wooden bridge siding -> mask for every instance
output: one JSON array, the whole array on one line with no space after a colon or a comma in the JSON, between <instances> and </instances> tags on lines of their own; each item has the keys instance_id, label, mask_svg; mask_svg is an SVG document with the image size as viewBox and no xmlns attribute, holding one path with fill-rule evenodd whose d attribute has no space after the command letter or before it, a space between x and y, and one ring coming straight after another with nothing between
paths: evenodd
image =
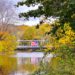
<instances>
[{"instance_id":1,"label":"wooden bridge siding","mask_svg":"<svg viewBox=\"0 0 75 75\"><path fill-rule=\"evenodd\" d=\"M45 40L18 40L19 44L16 49L17 50L21 50L34 49L46 49L45 45L44 47L43 44ZM37 46L31 46L31 42L34 41L40 42L39 43L39 45ZM30 43L26 45L25 43Z\"/></svg>"},{"instance_id":2,"label":"wooden bridge siding","mask_svg":"<svg viewBox=\"0 0 75 75\"><path fill-rule=\"evenodd\" d=\"M44 41L46 40L18 40L19 45L28 46L30 46L32 41L37 41L39 45L44 45Z\"/></svg>"}]
</instances>

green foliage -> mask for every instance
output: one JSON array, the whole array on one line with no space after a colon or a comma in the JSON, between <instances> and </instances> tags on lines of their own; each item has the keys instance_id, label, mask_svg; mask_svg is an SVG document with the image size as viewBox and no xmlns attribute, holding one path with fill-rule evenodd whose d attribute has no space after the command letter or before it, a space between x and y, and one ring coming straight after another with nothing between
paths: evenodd
<instances>
[{"instance_id":1,"label":"green foliage","mask_svg":"<svg viewBox=\"0 0 75 75\"><path fill-rule=\"evenodd\" d=\"M60 20L63 22L67 21L66 22L70 21L74 21L75 19L73 18L75 13L74 9L75 11L75 1L73 0L59 0L61 1L55 0L30 0L32 1L28 0L24 0L26 1L19 2L17 5L17 6L21 6L25 5L29 7L32 6L34 7L35 5L39 4L41 5L37 8L39 9L28 11L30 12L25 13L21 13L20 16L29 17L34 17L32 16L37 17L38 17L42 15L45 15L47 17L53 16L56 17L60 17Z\"/></svg>"},{"instance_id":2,"label":"green foliage","mask_svg":"<svg viewBox=\"0 0 75 75\"><path fill-rule=\"evenodd\" d=\"M75 59L74 61L75 57L75 53L73 52L73 48L69 47L71 46L64 45L62 46L58 49L55 51L56 57L53 57L51 61L48 63L41 63L41 64L38 70L34 72L35 73L31 75L75 75L75 70L74 72L75 68Z\"/></svg>"}]
</instances>

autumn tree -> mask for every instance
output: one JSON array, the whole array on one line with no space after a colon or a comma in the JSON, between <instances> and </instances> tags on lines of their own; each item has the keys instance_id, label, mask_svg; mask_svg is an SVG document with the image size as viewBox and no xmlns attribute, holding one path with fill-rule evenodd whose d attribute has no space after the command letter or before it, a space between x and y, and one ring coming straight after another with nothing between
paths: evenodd
<instances>
[{"instance_id":1,"label":"autumn tree","mask_svg":"<svg viewBox=\"0 0 75 75\"><path fill-rule=\"evenodd\" d=\"M0 54L4 54L9 55L10 54L14 54L14 49L15 49L17 44L16 39L16 37L15 36L10 34L6 32L0 32L0 37L1 35L0 40Z\"/></svg>"},{"instance_id":2,"label":"autumn tree","mask_svg":"<svg viewBox=\"0 0 75 75\"><path fill-rule=\"evenodd\" d=\"M37 35L36 36L36 31L35 27L27 27L29 28L25 28L27 29L25 30L23 35L22 38L23 39L27 40L28 38L28 40L35 39L35 38Z\"/></svg>"}]
</instances>

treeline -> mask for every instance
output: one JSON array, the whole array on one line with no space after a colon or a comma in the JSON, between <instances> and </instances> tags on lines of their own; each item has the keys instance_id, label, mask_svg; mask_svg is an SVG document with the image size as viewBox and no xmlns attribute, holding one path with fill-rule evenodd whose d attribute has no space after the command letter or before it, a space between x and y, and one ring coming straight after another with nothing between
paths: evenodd
<instances>
[{"instance_id":1,"label":"treeline","mask_svg":"<svg viewBox=\"0 0 75 75\"><path fill-rule=\"evenodd\" d=\"M40 39L44 39L47 31L48 32L49 32L51 28L51 25L47 24L48 23L44 23L39 26L41 27L37 29L36 26L26 26L24 25L16 27L18 28L20 32L19 33L19 35L22 35L20 39L28 40L32 40L36 39L36 40ZM21 31L23 33L20 34Z\"/></svg>"}]
</instances>

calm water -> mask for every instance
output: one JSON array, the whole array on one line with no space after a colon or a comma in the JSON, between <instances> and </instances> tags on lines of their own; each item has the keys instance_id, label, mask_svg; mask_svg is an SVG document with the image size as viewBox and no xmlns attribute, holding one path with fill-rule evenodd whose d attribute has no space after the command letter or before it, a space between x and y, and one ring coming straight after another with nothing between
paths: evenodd
<instances>
[{"instance_id":1,"label":"calm water","mask_svg":"<svg viewBox=\"0 0 75 75\"><path fill-rule=\"evenodd\" d=\"M29 75L33 72L39 67L39 65L42 60L42 58L43 58L44 54L43 52L16 52L16 54L10 57L7 57L3 55L3 56L0 56L0 65L2 60L2 63L8 63L9 62L9 64L8 65L15 69L15 70L12 71L12 73L10 75ZM52 56L53 57L53 55L52 54L47 55L46 58L43 60L43 62L49 62ZM12 63L14 61L14 63ZM6 60L7 59L7 60ZM9 65L10 64L10 65ZM14 67L15 67L15 68ZM16 68L16 69L15 68Z\"/></svg>"},{"instance_id":2,"label":"calm water","mask_svg":"<svg viewBox=\"0 0 75 75\"><path fill-rule=\"evenodd\" d=\"M16 71L14 75L28 75L32 72L33 72L36 67L37 70L37 66L38 67L40 62L42 59L44 55L44 53L42 52L28 52L30 53L26 52L17 52L15 56L14 56L17 60L17 73ZM43 62L47 62L50 61L50 60L53 55L52 54L48 54L50 55L47 55L45 59L44 58Z\"/></svg>"}]
</instances>

